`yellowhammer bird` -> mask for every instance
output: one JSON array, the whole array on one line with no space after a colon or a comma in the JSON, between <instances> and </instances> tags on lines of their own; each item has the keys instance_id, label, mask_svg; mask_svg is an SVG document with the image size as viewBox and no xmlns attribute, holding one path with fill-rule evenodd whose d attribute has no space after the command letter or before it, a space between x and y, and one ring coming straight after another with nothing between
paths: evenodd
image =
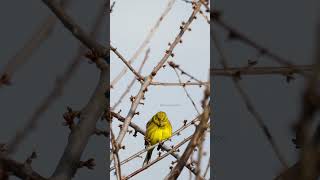
<instances>
[{"instance_id":1,"label":"yellowhammer bird","mask_svg":"<svg viewBox=\"0 0 320 180\"><path fill-rule=\"evenodd\" d=\"M159 111L161 112L156 113L148 122L146 126L145 143L145 145L146 147L154 145L163 140L165 140L171 137L172 135L172 127L170 122L165 112ZM148 151L145 159L143 163L143 167L144 166L149 163L149 162L151 158L152 152L154 148L153 148Z\"/></svg>"}]
</instances>

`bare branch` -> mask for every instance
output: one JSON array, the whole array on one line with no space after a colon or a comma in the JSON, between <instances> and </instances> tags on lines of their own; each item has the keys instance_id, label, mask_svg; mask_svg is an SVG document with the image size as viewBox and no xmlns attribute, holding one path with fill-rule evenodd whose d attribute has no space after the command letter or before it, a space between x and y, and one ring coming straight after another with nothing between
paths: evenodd
<instances>
[{"instance_id":1,"label":"bare branch","mask_svg":"<svg viewBox=\"0 0 320 180\"><path fill-rule=\"evenodd\" d=\"M109 47L106 48L91 38L92 37L88 34L78 25L75 22L70 16L66 14L62 8L56 1L52 0L42 0L52 11L60 20L69 31L80 41L86 46L95 54L99 57L104 58L107 63L110 64L109 55Z\"/></svg>"},{"instance_id":2,"label":"bare branch","mask_svg":"<svg viewBox=\"0 0 320 180\"><path fill-rule=\"evenodd\" d=\"M128 62L119 52L119 51L110 44L110 50L112 50L122 61L133 73L136 77L138 81L142 81L143 79L143 77L137 72L135 70Z\"/></svg>"},{"instance_id":3,"label":"bare branch","mask_svg":"<svg viewBox=\"0 0 320 180\"><path fill-rule=\"evenodd\" d=\"M40 175L32 169L30 165L24 163L20 163L7 157L2 154L0 154L0 171L6 171L12 173L13 173L13 175L22 179L39 180L45 180L48 178L45 178ZM0 177L1 179L1 175Z\"/></svg>"},{"instance_id":4,"label":"bare branch","mask_svg":"<svg viewBox=\"0 0 320 180\"><path fill-rule=\"evenodd\" d=\"M132 81L131 81L126 89L115 104L113 105L111 109L112 111L121 103L123 99L129 92L132 87L136 81L136 78L133 78ZM145 56L139 68L138 73L139 74L141 74L142 69L145 63L149 56L150 49L149 48L146 52Z\"/></svg>"},{"instance_id":5,"label":"bare branch","mask_svg":"<svg viewBox=\"0 0 320 180\"><path fill-rule=\"evenodd\" d=\"M259 113L255 110L254 106L253 106L249 97L243 89L237 79L233 77L232 79L236 88L245 104L247 109L252 115L255 119L257 123L269 142L271 146L277 157L283 166L286 167L288 166L283 156L280 151L279 147L276 144L274 139ZM220 62L223 66L224 68L228 68L228 66L227 61L218 41L215 35L216 34L212 32L211 37L214 43L214 45L218 52L220 57Z\"/></svg>"},{"instance_id":6,"label":"bare branch","mask_svg":"<svg viewBox=\"0 0 320 180\"><path fill-rule=\"evenodd\" d=\"M178 82L180 83L170 82L153 82L149 85L160 86L200 86L200 87L204 85L208 85L210 83L208 82L200 82L202 83L194 82L180 82L182 83Z\"/></svg>"},{"instance_id":7,"label":"bare branch","mask_svg":"<svg viewBox=\"0 0 320 180\"><path fill-rule=\"evenodd\" d=\"M187 97L190 101L197 112L199 116L200 113L197 107L196 106L195 102L193 100L190 95L185 86L182 86L184 90ZM173 68L173 69L175 72L177 76L179 83L182 83L181 79L176 69L177 68Z\"/></svg>"},{"instance_id":8,"label":"bare branch","mask_svg":"<svg viewBox=\"0 0 320 180\"><path fill-rule=\"evenodd\" d=\"M206 176L210 167L210 156L209 158L206 169L205 170L203 177L207 177Z\"/></svg>"},{"instance_id":9,"label":"bare branch","mask_svg":"<svg viewBox=\"0 0 320 180\"><path fill-rule=\"evenodd\" d=\"M197 170L196 180L200 180L201 178L200 179L201 173L201 164L203 153L203 145L204 139L206 134L204 133L202 137L200 137L197 147L198 147L197 152L198 150L198 158L196 162L196 172Z\"/></svg>"},{"instance_id":10,"label":"bare branch","mask_svg":"<svg viewBox=\"0 0 320 180\"><path fill-rule=\"evenodd\" d=\"M189 4L192 4L192 1L190 0L180 0L182 1Z\"/></svg>"},{"instance_id":11,"label":"bare branch","mask_svg":"<svg viewBox=\"0 0 320 180\"><path fill-rule=\"evenodd\" d=\"M229 35L229 39L234 40L239 40L245 44L246 44L258 50L260 54L269 57L276 62L283 65L293 68L294 66L291 61L277 55L268 49L257 43L244 34L239 31L235 28L231 26L224 21L223 21L221 17L221 13L215 9L212 9L210 16L211 20L217 25L221 26L223 28L228 31ZM304 72L299 69L298 68L296 73L298 73L301 75L306 76Z\"/></svg>"},{"instance_id":12,"label":"bare branch","mask_svg":"<svg viewBox=\"0 0 320 180\"><path fill-rule=\"evenodd\" d=\"M110 128L111 133L111 137L112 151L114 162L114 166L116 170L116 172L117 180L122 180L121 175L121 170L120 161L117 148L119 148L116 143L114 134L113 133L112 128Z\"/></svg>"},{"instance_id":13,"label":"bare branch","mask_svg":"<svg viewBox=\"0 0 320 180\"><path fill-rule=\"evenodd\" d=\"M83 109L80 113L80 117L79 124L77 124L75 128L73 128L70 135L68 139L68 143L54 173L53 174L51 180L68 180L72 178L76 172L80 158L88 142L90 137L94 132L96 128L96 123L97 121L103 113L106 105L107 105L107 100L105 94L107 88L107 84L109 76L109 70L106 66L106 68L102 69L100 73L100 78L97 86L94 92L87 105Z\"/></svg>"},{"instance_id":14,"label":"bare branch","mask_svg":"<svg viewBox=\"0 0 320 180\"><path fill-rule=\"evenodd\" d=\"M238 67L230 68L214 69L210 69L210 74L213 76L232 76L251 75L282 75L286 76L288 75L292 75L299 72L300 71L312 71L313 67L313 65L297 65L299 66L285 67Z\"/></svg>"},{"instance_id":15,"label":"bare branch","mask_svg":"<svg viewBox=\"0 0 320 180\"><path fill-rule=\"evenodd\" d=\"M173 61L169 61L168 63L171 67L180 71L182 75L186 75L187 76L193 80L197 81L199 83L203 83L203 82L196 78L192 75L189 73L188 73L181 68L180 65L175 64Z\"/></svg>"},{"instance_id":16,"label":"bare branch","mask_svg":"<svg viewBox=\"0 0 320 180\"><path fill-rule=\"evenodd\" d=\"M112 13L116 2L115 0L111 5L110 10L110 15Z\"/></svg>"}]
</instances>

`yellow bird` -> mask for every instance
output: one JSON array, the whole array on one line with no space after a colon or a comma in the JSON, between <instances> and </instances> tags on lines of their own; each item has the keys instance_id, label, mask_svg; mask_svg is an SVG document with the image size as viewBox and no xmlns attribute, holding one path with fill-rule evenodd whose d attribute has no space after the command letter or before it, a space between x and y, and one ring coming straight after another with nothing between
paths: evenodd
<instances>
[{"instance_id":1,"label":"yellow bird","mask_svg":"<svg viewBox=\"0 0 320 180\"><path fill-rule=\"evenodd\" d=\"M171 137L172 135L172 127L170 122L165 112L160 111L154 115L148 122L146 126L145 143L145 145L146 147L151 146L158 143L159 142L167 139ZM145 159L143 163L143 167L144 166L149 163L150 160L152 155L152 152L154 148L153 148L148 151Z\"/></svg>"}]
</instances>

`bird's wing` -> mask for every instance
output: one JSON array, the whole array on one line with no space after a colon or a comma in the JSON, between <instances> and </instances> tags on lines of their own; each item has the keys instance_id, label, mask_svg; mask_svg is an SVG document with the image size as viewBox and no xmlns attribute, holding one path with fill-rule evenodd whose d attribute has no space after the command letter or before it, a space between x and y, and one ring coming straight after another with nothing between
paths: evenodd
<instances>
[{"instance_id":1,"label":"bird's wing","mask_svg":"<svg viewBox=\"0 0 320 180\"><path fill-rule=\"evenodd\" d=\"M146 126L146 130L147 132L148 128L152 122L154 120L152 118L147 122Z\"/></svg>"},{"instance_id":2,"label":"bird's wing","mask_svg":"<svg viewBox=\"0 0 320 180\"><path fill-rule=\"evenodd\" d=\"M148 130L149 132L148 128L149 129L148 127L152 124L153 120L153 118L152 118L147 122L146 127L145 140L145 146L148 146L150 143L147 136L148 136Z\"/></svg>"}]
</instances>

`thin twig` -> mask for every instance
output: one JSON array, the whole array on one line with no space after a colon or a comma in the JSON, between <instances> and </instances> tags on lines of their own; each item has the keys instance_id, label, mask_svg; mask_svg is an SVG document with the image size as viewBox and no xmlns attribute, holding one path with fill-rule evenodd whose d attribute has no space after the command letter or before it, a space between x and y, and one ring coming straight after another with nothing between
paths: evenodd
<instances>
[{"instance_id":1,"label":"thin twig","mask_svg":"<svg viewBox=\"0 0 320 180\"><path fill-rule=\"evenodd\" d=\"M209 127L208 124L210 108L209 105L210 90L208 86L205 90L204 96L204 100L202 101L204 112L201 114L199 126L198 124L194 133L183 154L175 166L171 171L166 177L165 179L168 180L172 180L177 179L188 160L195 147L197 146L205 134L207 128ZM196 177L200 177L200 174L199 176Z\"/></svg>"},{"instance_id":2,"label":"thin twig","mask_svg":"<svg viewBox=\"0 0 320 180\"><path fill-rule=\"evenodd\" d=\"M61 6L55 1L51 0L42 0L60 20L69 31L80 41L88 48L98 57L104 58L108 65L109 63L110 65L109 52L109 44L108 47L105 47L96 41L88 34L78 25L75 22L67 13L65 13Z\"/></svg>"},{"instance_id":3,"label":"thin twig","mask_svg":"<svg viewBox=\"0 0 320 180\"><path fill-rule=\"evenodd\" d=\"M199 83L197 82L183 82L179 83L171 82L153 82L149 85L158 86L198 86L200 87L204 85L208 85L210 83L206 82Z\"/></svg>"},{"instance_id":4,"label":"thin twig","mask_svg":"<svg viewBox=\"0 0 320 180\"><path fill-rule=\"evenodd\" d=\"M223 21L221 17L221 13L215 9L212 9L210 16L214 23L215 24L220 26L227 30L229 34L229 38L232 39L239 40L244 43L258 50L261 55L264 55L271 58L271 60L273 60L278 63L289 67L291 68L295 66L291 63L293 61L290 61L274 53L268 49L257 43L251 39L243 33L242 33L235 28ZM306 74L302 71L298 69L297 72L297 73L301 75L306 76Z\"/></svg>"},{"instance_id":5,"label":"thin twig","mask_svg":"<svg viewBox=\"0 0 320 180\"><path fill-rule=\"evenodd\" d=\"M110 10L110 15L112 13L116 2L115 0L111 5Z\"/></svg>"},{"instance_id":6,"label":"thin twig","mask_svg":"<svg viewBox=\"0 0 320 180\"><path fill-rule=\"evenodd\" d=\"M119 52L116 47L115 49L110 43L110 50L116 54L121 60L131 71L135 75L137 80L140 81L144 80L143 79L143 78L128 62Z\"/></svg>"},{"instance_id":7,"label":"thin twig","mask_svg":"<svg viewBox=\"0 0 320 180\"><path fill-rule=\"evenodd\" d=\"M190 101L197 112L199 116L200 113L194 101L191 97L185 86L182 86L184 90L187 97ZM177 76L179 83L182 83L181 79L176 69L177 68L172 68L175 72Z\"/></svg>"},{"instance_id":8,"label":"thin twig","mask_svg":"<svg viewBox=\"0 0 320 180\"><path fill-rule=\"evenodd\" d=\"M172 7L176 0L169 0L169 1L164 11L161 15L160 17L155 24L151 29L146 37L137 50L129 60L128 63L131 64L135 61L140 54L140 53L144 51L145 48L149 43L152 38L159 27L161 23L170 11L172 8ZM116 83L124 76L127 71L127 69L125 66L116 77L110 82L111 87L115 87Z\"/></svg>"},{"instance_id":9,"label":"thin twig","mask_svg":"<svg viewBox=\"0 0 320 180\"><path fill-rule=\"evenodd\" d=\"M110 128L111 133L111 137L112 151L114 162L114 166L116 170L116 174L117 180L121 180L122 179L121 176L121 169L119 155L117 150L115 149L120 148L116 146L116 144L115 137L113 133L112 128Z\"/></svg>"},{"instance_id":10,"label":"thin twig","mask_svg":"<svg viewBox=\"0 0 320 180\"><path fill-rule=\"evenodd\" d=\"M198 158L196 162L197 168L196 167L197 171L196 180L200 180L201 172L201 164L203 153L203 145L205 133L204 134L199 140L200 142L199 141L197 148L198 146L197 152L198 150Z\"/></svg>"},{"instance_id":11,"label":"thin twig","mask_svg":"<svg viewBox=\"0 0 320 180\"><path fill-rule=\"evenodd\" d=\"M189 4L192 4L192 1L190 0L180 0L182 1Z\"/></svg>"},{"instance_id":12,"label":"thin twig","mask_svg":"<svg viewBox=\"0 0 320 180\"><path fill-rule=\"evenodd\" d=\"M20 163L5 156L1 154L0 155L0 172L3 171L7 171L13 174L13 175L22 179L39 180L46 180L48 179L40 175L32 169L30 165L25 163ZM1 179L1 175L0 177Z\"/></svg>"},{"instance_id":13,"label":"thin twig","mask_svg":"<svg viewBox=\"0 0 320 180\"><path fill-rule=\"evenodd\" d=\"M193 137L191 136L189 136L189 137L185 139L178 144L174 147L168 152L152 161L146 165L141 168L137 170L125 177L125 180L129 179L141 172L148 168L157 162L161 160L173 152L174 152L181 146L187 142Z\"/></svg>"},{"instance_id":14,"label":"thin twig","mask_svg":"<svg viewBox=\"0 0 320 180\"><path fill-rule=\"evenodd\" d=\"M210 24L210 20L209 19L203 12L204 11L201 11L199 12L201 16L205 19L208 24ZM191 4L193 6L195 2L194 0L191 1L187 0L181 0L184 1L186 3ZM209 9L209 7L207 3L203 1L202 0L203 5L208 9ZM211 11L206 10L209 12Z\"/></svg>"},{"instance_id":15,"label":"thin twig","mask_svg":"<svg viewBox=\"0 0 320 180\"><path fill-rule=\"evenodd\" d=\"M203 175L203 177L207 177L206 176L210 167L210 155L209 158L206 169Z\"/></svg>"},{"instance_id":16,"label":"thin twig","mask_svg":"<svg viewBox=\"0 0 320 180\"><path fill-rule=\"evenodd\" d=\"M284 167L288 167L288 166L283 156L280 151L279 147L276 144L274 139L259 113L257 112L252 104L250 99L246 92L244 91L239 82L236 78L233 77L232 79L236 88L245 104L247 109L252 115L255 119L260 128L266 137L277 157L281 163ZM211 33L211 37L214 43L215 48L216 48L220 57L219 59L224 68L228 68L228 66L227 61L218 41L216 35L215 37L215 33Z\"/></svg>"},{"instance_id":17,"label":"thin twig","mask_svg":"<svg viewBox=\"0 0 320 180\"><path fill-rule=\"evenodd\" d=\"M113 111L122 101L124 97L128 94L130 90L133 86L137 79L135 78L133 78L132 81L131 81L126 89L115 104L112 106L111 111ZM145 56L138 70L138 74L141 74L142 69L149 56L150 49L149 48L146 52Z\"/></svg>"},{"instance_id":18,"label":"thin twig","mask_svg":"<svg viewBox=\"0 0 320 180\"><path fill-rule=\"evenodd\" d=\"M205 7L206 8L206 12L210 13L208 12L210 12L209 1L210 0L201 0L202 3Z\"/></svg>"},{"instance_id":19,"label":"thin twig","mask_svg":"<svg viewBox=\"0 0 320 180\"><path fill-rule=\"evenodd\" d=\"M292 75L299 72L300 71L312 71L313 69L313 65L296 65L298 66L286 67L240 67L228 68L214 69L210 69L210 75L215 76L233 76L252 75L282 75L286 76L288 75Z\"/></svg>"},{"instance_id":20,"label":"thin twig","mask_svg":"<svg viewBox=\"0 0 320 180\"><path fill-rule=\"evenodd\" d=\"M204 84L205 83L200 80L194 77L194 76L187 72L183 70L180 66L181 65L178 65L172 61L170 61L168 62L169 66L170 66L175 69L179 70L182 75L186 75L187 76L191 79L196 81L196 82Z\"/></svg>"}]
</instances>

